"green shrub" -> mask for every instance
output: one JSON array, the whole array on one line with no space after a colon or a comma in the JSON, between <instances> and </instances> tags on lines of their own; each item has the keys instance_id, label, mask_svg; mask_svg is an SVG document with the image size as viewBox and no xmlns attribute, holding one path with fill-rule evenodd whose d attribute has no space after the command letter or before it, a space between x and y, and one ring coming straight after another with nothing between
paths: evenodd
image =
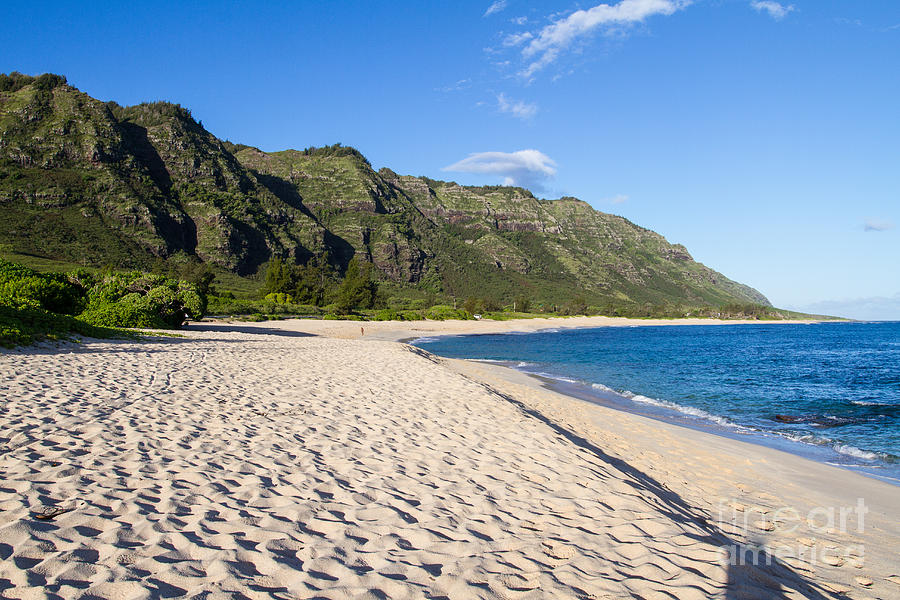
<instances>
[{"instance_id":1,"label":"green shrub","mask_svg":"<svg viewBox=\"0 0 900 600\"><path fill-rule=\"evenodd\" d=\"M223 296L211 296L208 301L207 312L212 315L244 315L259 312L259 302L229 299Z\"/></svg>"},{"instance_id":2,"label":"green shrub","mask_svg":"<svg viewBox=\"0 0 900 600\"><path fill-rule=\"evenodd\" d=\"M294 302L293 298L290 294L277 292L279 293L270 293L265 296L264 299L265 300L273 302L277 304L293 304Z\"/></svg>"},{"instance_id":3,"label":"green shrub","mask_svg":"<svg viewBox=\"0 0 900 600\"><path fill-rule=\"evenodd\" d=\"M77 319L91 325L102 327L145 328L166 328L167 324L160 318L148 310L136 304L121 302L122 303L106 304L92 307L80 314Z\"/></svg>"},{"instance_id":4,"label":"green shrub","mask_svg":"<svg viewBox=\"0 0 900 600\"><path fill-rule=\"evenodd\" d=\"M390 307L396 310L399 310L412 308L411 304L412 300L409 298L397 296L392 296L387 299L386 304Z\"/></svg>"},{"instance_id":5,"label":"green shrub","mask_svg":"<svg viewBox=\"0 0 900 600\"><path fill-rule=\"evenodd\" d=\"M17 306L39 308L52 312L73 315L81 311L85 302L85 289L62 274L56 273L38 273L25 267L0 259L0 302L9 306Z\"/></svg>"},{"instance_id":6,"label":"green shrub","mask_svg":"<svg viewBox=\"0 0 900 600\"><path fill-rule=\"evenodd\" d=\"M465 320L470 318L469 313L462 309L455 309L454 307L446 305L436 305L433 306L425 312L425 318L433 320L439 320L458 319Z\"/></svg>"},{"instance_id":7,"label":"green shrub","mask_svg":"<svg viewBox=\"0 0 900 600\"><path fill-rule=\"evenodd\" d=\"M267 316L259 313L251 314L244 316L238 320L250 322L261 322L267 320Z\"/></svg>"},{"instance_id":8,"label":"green shrub","mask_svg":"<svg viewBox=\"0 0 900 600\"><path fill-rule=\"evenodd\" d=\"M67 315L55 314L40 308L27 307L23 309L0 304L0 346L11 347L30 344L39 339L64 339L73 333L96 338L121 337L124 332L102 327L97 327Z\"/></svg>"},{"instance_id":9,"label":"green shrub","mask_svg":"<svg viewBox=\"0 0 900 600\"><path fill-rule=\"evenodd\" d=\"M400 321L404 320L402 312L392 309L382 309L377 311L376 311L373 317L373 320L378 321Z\"/></svg>"},{"instance_id":10,"label":"green shrub","mask_svg":"<svg viewBox=\"0 0 900 600\"><path fill-rule=\"evenodd\" d=\"M100 321L107 326L130 327L154 327L179 328L186 318L200 319L203 315L205 302L193 284L162 276L135 271L127 273L113 273L105 275L89 290L87 307L82 316L90 322ZM122 304L129 308L113 309L108 308ZM153 324L149 325L131 325L136 322ZM143 316L138 316L137 311L143 312Z\"/></svg>"},{"instance_id":11,"label":"green shrub","mask_svg":"<svg viewBox=\"0 0 900 600\"><path fill-rule=\"evenodd\" d=\"M0 259L0 344L7 346L30 343L39 338L58 338L73 333L97 337L109 337L122 334L110 328L123 327L160 328L178 328L187 317L198 319L203 316L206 301L195 285L176 279L141 272L109 273L96 277L81 269L67 275L59 273L39 273L20 265Z\"/></svg>"}]
</instances>

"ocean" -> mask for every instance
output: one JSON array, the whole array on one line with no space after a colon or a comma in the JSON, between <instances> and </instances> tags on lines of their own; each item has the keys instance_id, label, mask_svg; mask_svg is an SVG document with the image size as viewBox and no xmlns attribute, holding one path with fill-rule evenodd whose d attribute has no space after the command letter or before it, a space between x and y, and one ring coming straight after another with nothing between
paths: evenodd
<instances>
[{"instance_id":1,"label":"ocean","mask_svg":"<svg viewBox=\"0 0 900 600\"><path fill-rule=\"evenodd\" d=\"M900 322L867 323L836 322L808 324L789 324L609 327L586 329L546 330L534 333L450 336L417 339L414 344L440 356L497 362L540 377L560 391L607 406L780 449L817 460L857 470L900 485Z\"/></svg>"}]
</instances>

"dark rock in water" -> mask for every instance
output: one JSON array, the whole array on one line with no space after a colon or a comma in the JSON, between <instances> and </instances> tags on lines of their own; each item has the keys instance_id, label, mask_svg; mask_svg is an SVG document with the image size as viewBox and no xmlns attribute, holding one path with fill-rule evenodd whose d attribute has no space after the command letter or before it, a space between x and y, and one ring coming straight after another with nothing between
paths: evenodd
<instances>
[{"instance_id":1,"label":"dark rock in water","mask_svg":"<svg viewBox=\"0 0 900 600\"><path fill-rule=\"evenodd\" d=\"M775 414L774 419L777 421L785 423L800 423L804 422L804 418L800 416L779 414Z\"/></svg>"},{"instance_id":2,"label":"dark rock in water","mask_svg":"<svg viewBox=\"0 0 900 600\"><path fill-rule=\"evenodd\" d=\"M824 415L794 415L776 414L773 419L779 422L793 424L809 424L821 427L833 427L867 421L863 418L845 417L840 417Z\"/></svg>"}]
</instances>

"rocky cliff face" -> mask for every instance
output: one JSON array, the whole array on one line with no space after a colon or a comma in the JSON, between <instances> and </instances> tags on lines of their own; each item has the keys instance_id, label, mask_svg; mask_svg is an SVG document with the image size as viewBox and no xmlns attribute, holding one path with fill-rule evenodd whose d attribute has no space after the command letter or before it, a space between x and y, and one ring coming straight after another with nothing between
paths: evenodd
<instances>
[{"instance_id":1,"label":"rocky cliff face","mask_svg":"<svg viewBox=\"0 0 900 600\"><path fill-rule=\"evenodd\" d=\"M592 302L706 304L740 301L769 304L761 294L693 261L687 250L620 217L599 212L577 199L542 200L521 188L498 186L475 187L375 170L357 150L340 146L270 153L217 140L181 106L161 102L128 107L97 101L60 81L39 82L25 77L0 88L0 243L15 251L96 264L142 265L156 257L180 260L197 259L243 274L253 273L273 255L303 263L313 256L325 256L340 270L355 254L373 263L387 280L448 295L509 297L522 294L551 303L579 294Z\"/></svg>"}]
</instances>

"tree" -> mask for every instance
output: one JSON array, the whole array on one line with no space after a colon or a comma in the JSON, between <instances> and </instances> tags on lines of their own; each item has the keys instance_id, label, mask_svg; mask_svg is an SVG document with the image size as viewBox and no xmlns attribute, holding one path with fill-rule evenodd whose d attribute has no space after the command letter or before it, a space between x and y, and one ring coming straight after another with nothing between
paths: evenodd
<instances>
[{"instance_id":1,"label":"tree","mask_svg":"<svg viewBox=\"0 0 900 600\"><path fill-rule=\"evenodd\" d=\"M373 276L371 263L361 262L354 257L349 264L343 281L339 289L336 303L338 312L345 314L350 313L353 309L364 308L374 308L378 300L378 285Z\"/></svg>"},{"instance_id":2,"label":"tree","mask_svg":"<svg viewBox=\"0 0 900 600\"><path fill-rule=\"evenodd\" d=\"M294 272L295 278L293 286L293 296L298 303L307 304L320 305L324 303L326 292L326 285L325 287L326 276L323 268L320 267L314 259L304 266L296 267Z\"/></svg>"},{"instance_id":3,"label":"tree","mask_svg":"<svg viewBox=\"0 0 900 600\"><path fill-rule=\"evenodd\" d=\"M530 299L526 296L522 295L518 295L514 300L514 310L521 312L529 312L531 305Z\"/></svg>"},{"instance_id":4,"label":"tree","mask_svg":"<svg viewBox=\"0 0 900 600\"><path fill-rule=\"evenodd\" d=\"M290 266L283 263L280 257L275 256L270 260L266 272L262 292L262 296L272 293L292 293L292 275Z\"/></svg>"}]
</instances>

